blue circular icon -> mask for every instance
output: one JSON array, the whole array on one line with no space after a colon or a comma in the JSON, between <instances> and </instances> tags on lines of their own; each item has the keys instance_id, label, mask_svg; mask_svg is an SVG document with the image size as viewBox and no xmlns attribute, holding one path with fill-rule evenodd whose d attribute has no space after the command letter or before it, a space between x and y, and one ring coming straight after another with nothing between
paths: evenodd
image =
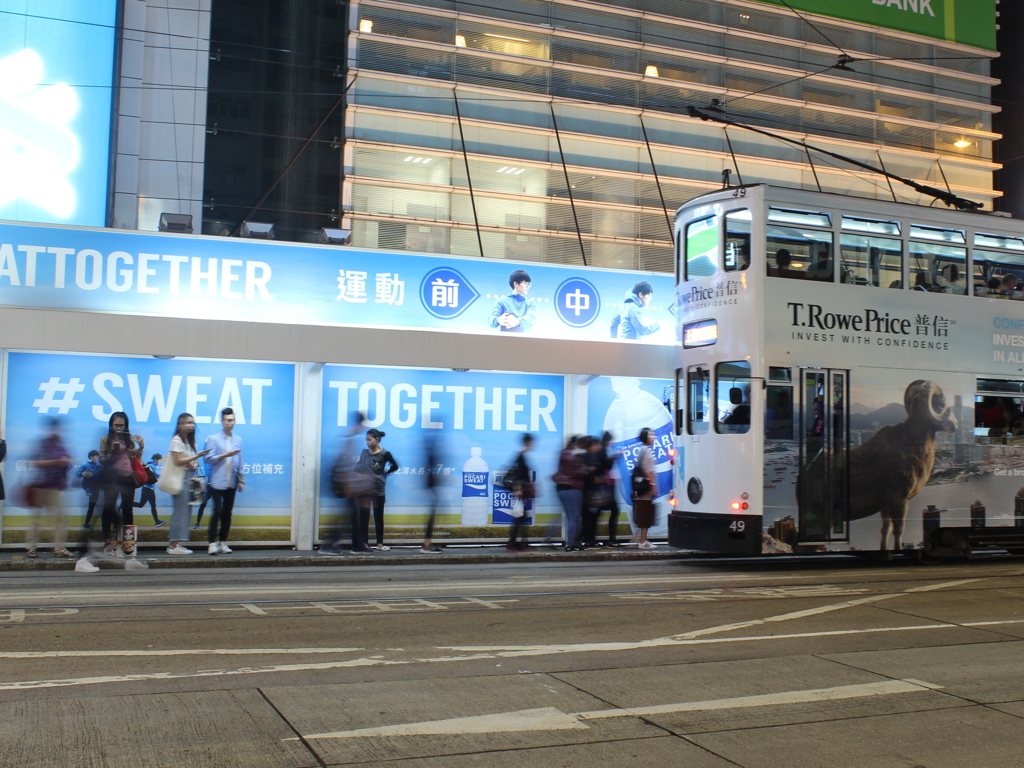
<instances>
[{"instance_id":1,"label":"blue circular icon","mask_svg":"<svg viewBox=\"0 0 1024 768\"><path fill-rule=\"evenodd\" d=\"M561 320L570 326L580 328L590 325L597 318L600 308L600 296L595 286L585 278L574 277L566 280L559 285L555 293L555 309Z\"/></svg>"}]
</instances>

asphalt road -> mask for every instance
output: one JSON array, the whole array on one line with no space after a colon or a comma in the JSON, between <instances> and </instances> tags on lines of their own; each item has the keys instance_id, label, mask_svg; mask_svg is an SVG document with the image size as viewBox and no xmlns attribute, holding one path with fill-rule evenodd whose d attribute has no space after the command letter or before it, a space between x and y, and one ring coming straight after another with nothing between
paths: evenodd
<instances>
[{"instance_id":1,"label":"asphalt road","mask_svg":"<svg viewBox=\"0 0 1024 768\"><path fill-rule=\"evenodd\" d=\"M66 572L0 573L0 766L102 767L147 766L280 767L338 765L447 768L467 766L665 766L775 768L1020 766L1024 702L1024 560L1006 558L929 567L828 557L819 560L629 562L289 569L107 571L87 576Z\"/></svg>"}]
</instances>

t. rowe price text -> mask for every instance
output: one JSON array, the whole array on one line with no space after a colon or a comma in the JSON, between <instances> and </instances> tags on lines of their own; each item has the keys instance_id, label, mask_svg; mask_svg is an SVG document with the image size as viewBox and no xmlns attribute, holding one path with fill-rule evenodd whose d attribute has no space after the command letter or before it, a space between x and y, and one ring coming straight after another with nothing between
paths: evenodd
<instances>
[{"instance_id":1,"label":"t. rowe price text","mask_svg":"<svg viewBox=\"0 0 1024 768\"><path fill-rule=\"evenodd\" d=\"M903 335L912 335L913 324L911 320L892 316L888 313L882 314L872 309L866 309L857 314L843 314L825 311L821 305L790 302L786 305L792 310L792 326L830 330L835 329Z\"/></svg>"}]
</instances>

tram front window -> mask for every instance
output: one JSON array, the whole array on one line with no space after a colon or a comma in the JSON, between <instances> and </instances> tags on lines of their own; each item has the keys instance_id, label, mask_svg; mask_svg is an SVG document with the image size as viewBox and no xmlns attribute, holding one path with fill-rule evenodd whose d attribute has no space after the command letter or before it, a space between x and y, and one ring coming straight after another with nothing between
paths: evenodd
<instances>
[{"instance_id":1,"label":"tram front window","mask_svg":"<svg viewBox=\"0 0 1024 768\"><path fill-rule=\"evenodd\" d=\"M751 367L749 361L719 363L716 368L716 432L723 434L742 434L750 431L751 419Z\"/></svg>"},{"instance_id":2,"label":"tram front window","mask_svg":"<svg viewBox=\"0 0 1024 768\"><path fill-rule=\"evenodd\" d=\"M768 276L829 282L833 282L832 249L832 233L825 231L819 231L792 227L768 226L766 231L767 239L767 272Z\"/></svg>"},{"instance_id":3,"label":"tram front window","mask_svg":"<svg viewBox=\"0 0 1024 768\"><path fill-rule=\"evenodd\" d=\"M840 245L840 258L841 282L848 284L899 289L904 287L902 283L902 241L892 239L859 235L842 234Z\"/></svg>"}]
</instances>

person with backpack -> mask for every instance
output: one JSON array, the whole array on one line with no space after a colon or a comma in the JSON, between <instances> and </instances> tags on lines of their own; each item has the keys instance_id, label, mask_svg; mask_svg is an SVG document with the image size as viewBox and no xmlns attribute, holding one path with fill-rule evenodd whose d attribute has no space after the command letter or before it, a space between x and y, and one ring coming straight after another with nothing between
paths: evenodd
<instances>
[{"instance_id":1,"label":"person with backpack","mask_svg":"<svg viewBox=\"0 0 1024 768\"><path fill-rule=\"evenodd\" d=\"M644 427L637 438L642 445L631 476L634 524L638 530L638 548L645 550L657 549L656 545L647 540L647 532L654 523L654 508L653 501L655 489L655 466L651 450L654 440L654 431Z\"/></svg>"},{"instance_id":2,"label":"person with backpack","mask_svg":"<svg viewBox=\"0 0 1024 768\"><path fill-rule=\"evenodd\" d=\"M578 455L578 446L581 438L573 436L568 439L565 448L560 452L558 468L552 479L556 485L556 492L563 507L566 519L565 551L582 551L578 541L583 501L583 483L588 471Z\"/></svg>"},{"instance_id":3,"label":"person with backpack","mask_svg":"<svg viewBox=\"0 0 1024 768\"><path fill-rule=\"evenodd\" d=\"M365 532L368 527L368 513L366 521L360 521L358 501L356 493L358 481L355 471L356 456L355 441L364 421L364 415L360 412L353 412L350 417L348 430L342 434L338 447L338 451L331 469L330 483L332 492L341 502L340 511L335 524L320 543L319 550L323 554L337 555L343 553L342 540L347 532L351 532L352 542L352 551L355 555L372 551L366 545L366 536ZM345 531L347 520L351 531Z\"/></svg>"},{"instance_id":4,"label":"person with backpack","mask_svg":"<svg viewBox=\"0 0 1024 768\"><path fill-rule=\"evenodd\" d=\"M533 479L533 472L526 459L526 454L532 449L533 437L527 433L522 435L522 447L512 465L506 473L504 480L505 487L511 491L514 497L509 538L506 547L506 552L521 552L527 550L529 545L524 524L526 518L525 507L537 496ZM521 542L517 542L517 538L521 535Z\"/></svg>"}]
</instances>

